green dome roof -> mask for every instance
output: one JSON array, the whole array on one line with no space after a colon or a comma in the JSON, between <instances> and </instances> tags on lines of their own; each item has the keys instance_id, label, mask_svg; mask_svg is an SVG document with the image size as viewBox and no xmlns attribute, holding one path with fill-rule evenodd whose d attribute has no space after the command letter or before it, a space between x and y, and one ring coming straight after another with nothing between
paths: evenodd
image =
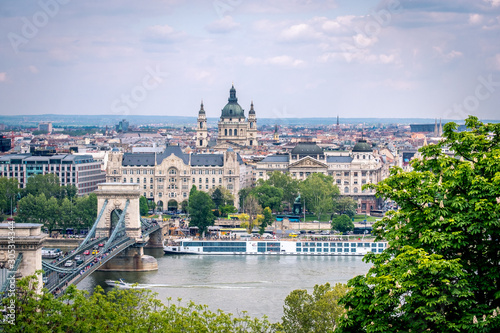
<instances>
[{"instance_id":1,"label":"green dome roof","mask_svg":"<svg viewBox=\"0 0 500 333\"><path fill-rule=\"evenodd\" d=\"M236 91L233 84L233 86L230 90L230 97L228 98L228 102L224 108L222 110L221 118L238 118L245 117L244 112L244 111L241 107L237 102L236 93Z\"/></svg>"},{"instance_id":2,"label":"green dome roof","mask_svg":"<svg viewBox=\"0 0 500 333\"><path fill-rule=\"evenodd\" d=\"M371 152L373 151L371 145L367 143L367 141L363 139L360 139L356 144L353 149L352 152Z\"/></svg>"}]
</instances>

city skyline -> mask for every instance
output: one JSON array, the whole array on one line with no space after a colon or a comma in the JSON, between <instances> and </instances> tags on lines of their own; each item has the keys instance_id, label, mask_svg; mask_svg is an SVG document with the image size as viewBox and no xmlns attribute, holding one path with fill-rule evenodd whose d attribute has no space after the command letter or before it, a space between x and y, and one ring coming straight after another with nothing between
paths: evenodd
<instances>
[{"instance_id":1,"label":"city skyline","mask_svg":"<svg viewBox=\"0 0 500 333\"><path fill-rule=\"evenodd\" d=\"M193 1L172 0L137 3L133 1L80 2L65 0L42 0L34 3L26 1L5 1L0 6L0 26L4 36L0 41L0 115L70 114L79 115L155 115L196 117L202 99L208 118L219 117L233 82L237 92L238 101L247 115L253 100L257 118L341 117L346 118L437 118L463 120L469 113L483 119L500 119L500 112L495 108L500 102L500 50L498 43L500 24L500 0L464 1L365 1L353 4L345 0L329 1L284 0L258 1L233 0Z\"/></svg>"}]
</instances>

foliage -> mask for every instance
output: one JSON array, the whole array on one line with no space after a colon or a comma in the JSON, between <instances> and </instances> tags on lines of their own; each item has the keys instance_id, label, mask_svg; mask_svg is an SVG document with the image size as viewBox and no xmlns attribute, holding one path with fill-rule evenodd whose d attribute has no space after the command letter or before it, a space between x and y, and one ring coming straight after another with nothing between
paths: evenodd
<instances>
[{"instance_id":1,"label":"foliage","mask_svg":"<svg viewBox=\"0 0 500 333\"><path fill-rule=\"evenodd\" d=\"M161 332L273 332L273 325L266 319L251 318L247 315L237 317L219 310L215 312L210 311L206 305L197 305L191 302L185 307L170 303L170 298L166 305L154 297L157 295L146 289L122 289L116 288L106 293L98 286L90 296L86 291L78 290L75 285L70 285L64 295L57 299L51 294L46 292L41 295L36 293L37 284L35 276L21 278L17 284L19 290L12 299L15 304L16 314L15 325L8 323L1 328L6 332ZM10 304L11 298L5 298L3 304Z\"/></svg>"},{"instance_id":2,"label":"foliage","mask_svg":"<svg viewBox=\"0 0 500 333\"><path fill-rule=\"evenodd\" d=\"M283 193L282 200L289 204L291 206L298 194L299 188L299 181L291 177L290 172L283 173L279 171L273 171L269 178L263 183L266 183L277 188L282 189Z\"/></svg>"},{"instance_id":3,"label":"foliage","mask_svg":"<svg viewBox=\"0 0 500 333\"><path fill-rule=\"evenodd\" d=\"M351 219L348 215L343 214L343 215L337 217L333 220L332 221L331 226L332 230L334 230L338 231L342 233L354 230L354 225Z\"/></svg>"},{"instance_id":4,"label":"foliage","mask_svg":"<svg viewBox=\"0 0 500 333\"><path fill-rule=\"evenodd\" d=\"M143 196L140 196L139 201L139 207L140 215L142 216L146 216L148 213L149 208L147 198Z\"/></svg>"},{"instance_id":5,"label":"foliage","mask_svg":"<svg viewBox=\"0 0 500 333\"><path fill-rule=\"evenodd\" d=\"M293 333L320 332L333 332L337 327L339 318L345 311L343 306L338 304L338 300L346 294L348 290L347 285L338 283L332 288L328 282L324 285L315 285L312 295L305 290L294 290L285 298L284 313L281 324L285 333Z\"/></svg>"},{"instance_id":6,"label":"foliage","mask_svg":"<svg viewBox=\"0 0 500 333\"><path fill-rule=\"evenodd\" d=\"M220 212L221 216L227 217L229 215L227 214L232 214L237 212L237 209L232 205L225 205L220 207Z\"/></svg>"},{"instance_id":7,"label":"foliage","mask_svg":"<svg viewBox=\"0 0 500 333\"><path fill-rule=\"evenodd\" d=\"M255 187L250 191L250 195L257 198L258 202L262 209L268 206L272 210L279 211L281 208L281 204L283 196L283 190L279 188L273 186L266 183Z\"/></svg>"},{"instance_id":8,"label":"foliage","mask_svg":"<svg viewBox=\"0 0 500 333\"><path fill-rule=\"evenodd\" d=\"M201 236L206 230L208 226L213 226L215 218L213 214L212 209L214 209L214 205L212 199L208 193L201 191L194 190L194 192L192 188L189 199L189 204L190 220L189 225L198 227Z\"/></svg>"},{"instance_id":9,"label":"foliage","mask_svg":"<svg viewBox=\"0 0 500 333\"><path fill-rule=\"evenodd\" d=\"M404 172L399 168L391 169L390 177L376 185L367 186L376 189L378 195L395 201L400 207L399 211L388 212L388 216L374 225L374 234L389 241L389 247L381 254L368 254L364 260L373 264L366 276L359 276L348 282L353 289L341 301L350 310L341 322L342 332L398 332L402 330L416 332L498 332L500 328L500 269L500 242L500 124L483 124L474 117L469 117L465 122L470 131L456 132L457 124L449 123L444 126L444 140L435 145L426 146L420 149L421 157L412 162L413 172ZM442 151L446 147L456 155L450 157Z\"/></svg>"},{"instance_id":10,"label":"foliage","mask_svg":"<svg viewBox=\"0 0 500 333\"><path fill-rule=\"evenodd\" d=\"M46 198L55 197L58 199L63 197L66 192L60 185L60 181L57 175L53 174L49 174L41 175L43 174L38 174L29 177L24 191L23 196L26 196L30 194L36 197L41 194L44 194Z\"/></svg>"},{"instance_id":11,"label":"foliage","mask_svg":"<svg viewBox=\"0 0 500 333\"><path fill-rule=\"evenodd\" d=\"M340 215L345 214L352 218L356 215L357 205L356 201L350 197L344 196L339 196L334 203L334 211Z\"/></svg>"},{"instance_id":12,"label":"foliage","mask_svg":"<svg viewBox=\"0 0 500 333\"><path fill-rule=\"evenodd\" d=\"M241 210L244 206L244 203L246 199L247 196L249 195L252 188L243 188L238 191L239 200L239 206Z\"/></svg>"},{"instance_id":13,"label":"foliage","mask_svg":"<svg viewBox=\"0 0 500 333\"><path fill-rule=\"evenodd\" d=\"M11 212L11 204L12 206L12 211L16 207L18 199L17 195L20 190L18 188L18 181L14 178L0 177L0 213Z\"/></svg>"},{"instance_id":14,"label":"foliage","mask_svg":"<svg viewBox=\"0 0 500 333\"><path fill-rule=\"evenodd\" d=\"M273 217L271 209L268 207L266 207L263 211L263 218L261 224L260 222L259 234L261 234L261 235L265 232L265 228L271 224L272 224Z\"/></svg>"},{"instance_id":15,"label":"foliage","mask_svg":"<svg viewBox=\"0 0 500 333\"><path fill-rule=\"evenodd\" d=\"M334 200L339 194L339 190L337 186L333 184L333 180L332 176L327 176L321 173L313 173L300 183L301 197L305 200L306 208L314 213L319 219L322 213L331 212L333 211L333 206Z\"/></svg>"},{"instance_id":16,"label":"foliage","mask_svg":"<svg viewBox=\"0 0 500 333\"><path fill-rule=\"evenodd\" d=\"M219 209L219 206L222 206L224 201L223 195L220 189L221 188L217 188L212 192L211 197L214 203L216 209Z\"/></svg>"},{"instance_id":17,"label":"foliage","mask_svg":"<svg viewBox=\"0 0 500 333\"><path fill-rule=\"evenodd\" d=\"M189 205L188 200L185 200L181 202L181 210L185 213L189 212L188 211L188 207Z\"/></svg>"},{"instance_id":18,"label":"foliage","mask_svg":"<svg viewBox=\"0 0 500 333\"><path fill-rule=\"evenodd\" d=\"M43 193L36 197L30 194L19 201L19 211L15 221L22 223L41 223L50 231L59 228L88 228L92 226L97 216L97 196L92 193L86 196L76 198L72 200L65 198L58 202L55 197L48 198L48 200Z\"/></svg>"}]
</instances>

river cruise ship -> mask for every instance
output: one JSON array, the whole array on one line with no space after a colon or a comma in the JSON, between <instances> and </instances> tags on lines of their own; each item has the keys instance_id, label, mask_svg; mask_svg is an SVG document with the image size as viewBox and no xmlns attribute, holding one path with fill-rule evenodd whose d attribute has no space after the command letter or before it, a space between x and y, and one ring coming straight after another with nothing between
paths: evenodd
<instances>
[{"instance_id":1,"label":"river cruise ship","mask_svg":"<svg viewBox=\"0 0 500 333\"><path fill-rule=\"evenodd\" d=\"M196 240L189 238L173 239L169 240L164 243L164 250L165 254L200 254L223 255L297 255L334 256L338 255L345 256L363 256L369 252L380 253L387 247L387 242L376 242L356 239L354 240L314 240L310 239L304 240Z\"/></svg>"}]
</instances>

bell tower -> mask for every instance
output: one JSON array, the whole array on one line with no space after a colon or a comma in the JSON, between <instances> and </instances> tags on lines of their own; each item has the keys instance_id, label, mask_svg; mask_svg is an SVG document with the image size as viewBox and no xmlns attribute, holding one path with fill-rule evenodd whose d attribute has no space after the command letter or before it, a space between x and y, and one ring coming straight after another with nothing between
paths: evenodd
<instances>
[{"instance_id":1,"label":"bell tower","mask_svg":"<svg viewBox=\"0 0 500 333\"><path fill-rule=\"evenodd\" d=\"M248 118L247 142L249 146L256 146L258 145L257 138L257 120L254 108L253 102L252 100Z\"/></svg>"},{"instance_id":2,"label":"bell tower","mask_svg":"<svg viewBox=\"0 0 500 333\"><path fill-rule=\"evenodd\" d=\"M206 114L204 108L203 102L202 100L198 116L197 122L196 133L197 131L196 140L196 147L199 148L204 148L208 146L207 122Z\"/></svg>"}]
</instances>

